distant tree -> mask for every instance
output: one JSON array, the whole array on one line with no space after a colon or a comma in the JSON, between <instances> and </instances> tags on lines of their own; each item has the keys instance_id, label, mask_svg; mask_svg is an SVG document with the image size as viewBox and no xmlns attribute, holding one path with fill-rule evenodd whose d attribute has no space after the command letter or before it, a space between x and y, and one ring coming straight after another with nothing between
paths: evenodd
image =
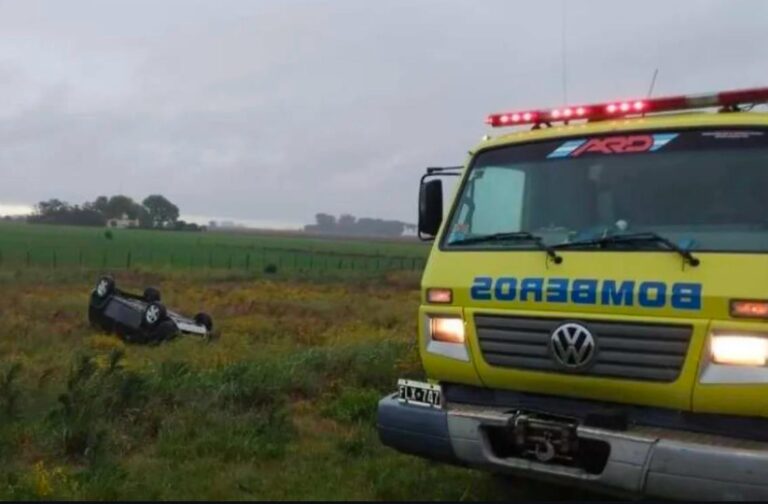
<instances>
[{"instance_id":1,"label":"distant tree","mask_svg":"<svg viewBox=\"0 0 768 504\"><path fill-rule=\"evenodd\" d=\"M106 218L109 206L109 199L105 196L98 196L94 201L89 203L85 203L84 206L100 213Z\"/></svg>"},{"instance_id":2,"label":"distant tree","mask_svg":"<svg viewBox=\"0 0 768 504\"><path fill-rule=\"evenodd\" d=\"M413 229L415 227L400 221L371 218L358 218L349 214L343 214L337 220L334 216L322 213L318 213L315 217L317 223L304 226L305 231L309 232L330 234L335 233L343 235L370 236L389 236L391 237L402 236L407 227Z\"/></svg>"},{"instance_id":3,"label":"distant tree","mask_svg":"<svg viewBox=\"0 0 768 504\"><path fill-rule=\"evenodd\" d=\"M67 211L71 208L69 204L58 199L53 198L46 201L40 201L35 207L35 212L41 216L49 216L59 214Z\"/></svg>"},{"instance_id":4,"label":"distant tree","mask_svg":"<svg viewBox=\"0 0 768 504\"><path fill-rule=\"evenodd\" d=\"M336 220L335 216L329 214L323 213L317 213L315 217L317 227L321 229L327 229L332 230L336 225Z\"/></svg>"},{"instance_id":5,"label":"distant tree","mask_svg":"<svg viewBox=\"0 0 768 504\"><path fill-rule=\"evenodd\" d=\"M121 218L124 214L130 219L134 219L138 218L139 206L132 198L124 195L115 195L110 198L103 213L107 219L116 218Z\"/></svg>"},{"instance_id":6,"label":"distant tree","mask_svg":"<svg viewBox=\"0 0 768 504\"><path fill-rule=\"evenodd\" d=\"M343 231L344 230L351 230L354 226L356 222L356 218L352 215L348 214L342 214L338 219L337 223L339 228Z\"/></svg>"},{"instance_id":7,"label":"distant tree","mask_svg":"<svg viewBox=\"0 0 768 504\"><path fill-rule=\"evenodd\" d=\"M61 224L95 226L103 226L105 222L104 217L98 212L85 206L82 208L78 205L73 206L56 198L45 201L41 201L36 205L35 214L28 219L30 223Z\"/></svg>"},{"instance_id":8,"label":"distant tree","mask_svg":"<svg viewBox=\"0 0 768 504\"><path fill-rule=\"evenodd\" d=\"M143 206L139 205L138 217L139 223L139 227L144 228L153 228L153 221L151 216L148 210Z\"/></svg>"},{"instance_id":9,"label":"distant tree","mask_svg":"<svg viewBox=\"0 0 768 504\"><path fill-rule=\"evenodd\" d=\"M144 199L142 203L148 212L153 227L165 227L174 224L179 217L179 208L161 195L151 195Z\"/></svg>"}]
</instances>

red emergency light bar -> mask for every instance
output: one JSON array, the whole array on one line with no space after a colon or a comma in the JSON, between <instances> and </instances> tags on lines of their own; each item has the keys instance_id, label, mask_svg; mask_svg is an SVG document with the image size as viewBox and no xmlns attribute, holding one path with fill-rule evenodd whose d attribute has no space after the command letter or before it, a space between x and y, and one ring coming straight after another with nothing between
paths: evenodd
<instances>
[{"instance_id":1,"label":"red emergency light bar","mask_svg":"<svg viewBox=\"0 0 768 504\"><path fill-rule=\"evenodd\" d=\"M693 109L712 107L733 107L740 104L751 104L768 102L768 87L728 91L711 94L673 96L648 99L626 100L587 105L563 107L551 109L533 110L492 114L487 117L486 123L493 127L499 127L530 124L538 124L581 119L598 120L657 112Z\"/></svg>"}]
</instances>

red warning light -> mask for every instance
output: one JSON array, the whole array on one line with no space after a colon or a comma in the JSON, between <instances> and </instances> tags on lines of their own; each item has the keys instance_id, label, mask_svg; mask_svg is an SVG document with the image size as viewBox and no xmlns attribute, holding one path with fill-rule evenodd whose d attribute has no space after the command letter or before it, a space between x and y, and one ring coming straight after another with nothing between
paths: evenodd
<instances>
[{"instance_id":1,"label":"red warning light","mask_svg":"<svg viewBox=\"0 0 768 504\"><path fill-rule=\"evenodd\" d=\"M575 119L586 119L595 120L628 115L703 108L710 107L723 107L734 108L741 104L752 104L768 102L768 87L728 91L713 94L672 96L649 99L631 100L615 102L610 102L579 106L572 106L550 109L492 114L487 117L486 122L494 127L523 124L536 124Z\"/></svg>"}]
</instances>

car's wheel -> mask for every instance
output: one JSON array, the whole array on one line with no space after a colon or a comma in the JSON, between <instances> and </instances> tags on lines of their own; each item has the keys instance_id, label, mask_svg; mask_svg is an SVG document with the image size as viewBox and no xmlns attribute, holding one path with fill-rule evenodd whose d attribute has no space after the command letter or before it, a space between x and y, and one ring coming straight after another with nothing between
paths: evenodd
<instances>
[{"instance_id":1,"label":"car's wheel","mask_svg":"<svg viewBox=\"0 0 768 504\"><path fill-rule=\"evenodd\" d=\"M165 307L161 304L157 302L152 302L147 305L142 316L142 323L148 327L153 327L157 325L166 318L167 313Z\"/></svg>"},{"instance_id":2,"label":"car's wheel","mask_svg":"<svg viewBox=\"0 0 768 504\"><path fill-rule=\"evenodd\" d=\"M158 302L162 299L158 289L151 287L149 287L144 290L143 297L145 301L150 303L154 302Z\"/></svg>"},{"instance_id":3,"label":"car's wheel","mask_svg":"<svg viewBox=\"0 0 768 504\"><path fill-rule=\"evenodd\" d=\"M105 275L99 278L94 291L95 296L100 299L105 299L109 296L114 292L116 287L114 279L110 276Z\"/></svg>"},{"instance_id":4,"label":"car's wheel","mask_svg":"<svg viewBox=\"0 0 768 504\"><path fill-rule=\"evenodd\" d=\"M198 325L202 325L210 332L213 328L213 322L211 316L202 312L195 315L194 320Z\"/></svg>"}]
</instances>

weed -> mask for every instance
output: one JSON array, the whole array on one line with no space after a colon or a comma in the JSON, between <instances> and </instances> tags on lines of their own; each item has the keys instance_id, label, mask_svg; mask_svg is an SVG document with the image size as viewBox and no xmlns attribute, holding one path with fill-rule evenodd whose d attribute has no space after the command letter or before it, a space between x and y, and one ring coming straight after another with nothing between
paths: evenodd
<instances>
[{"instance_id":1,"label":"weed","mask_svg":"<svg viewBox=\"0 0 768 504\"><path fill-rule=\"evenodd\" d=\"M48 499L130 500L165 499L355 499L494 499L504 495L481 473L425 462L381 446L374 426L377 399L394 388L397 377L422 374L412 321L419 297L411 278L400 275L374 282L341 269L338 276L294 278L282 270L279 275L265 276L255 255L249 271L191 271L182 275L169 271L135 269L116 273L118 285L139 292L144 285L159 285L169 306L178 307L183 314L209 310L226 336L205 345L195 338L180 338L170 344L151 348L124 345L116 338L91 331L82 315L93 281L102 271L89 270L87 253L83 269L25 270L19 275L0 273L0 307L7 336L0 339L0 354L24 364L21 373L2 366L1 378L9 385L0 399L0 415L11 397L12 408L24 421L0 422L0 498L17 500ZM114 247L130 243L133 233L115 231ZM132 258L141 265L140 252ZM104 240L97 230L93 239Z\"/></svg>"},{"instance_id":2,"label":"weed","mask_svg":"<svg viewBox=\"0 0 768 504\"><path fill-rule=\"evenodd\" d=\"M137 374L123 371L119 364L124 354L121 350L115 349L109 355L108 363L105 369L99 371L92 356L85 354L78 355L71 369L65 392L59 396L59 406L52 411L49 417L54 431L60 439L60 446L64 454L75 457L84 457L91 461L100 456L108 437L108 422L126 415L132 410L138 409L147 400L145 380Z\"/></svg>"},{"instance_id":3,"label":"weed","mask_svg":"<svg viewBox=\"0 0 768 504\"><path fill-rule=\"evenodd\" d=\"M373 426L375 422L377 407L381 394L375 390L370 389L348 388L344 388L333 400L329 401L323 409L323 413L327 416L341 422L354 423L361 422Z\"/></svg>"},{"instance_id":4,"label":"weed","mask_svg":"<svg viewBox=\"0 0 768 504\"><path fill-rule=\"evenodd\" d=\"M15 362L7 366L5 370L0 371L0 416L10 420L17 418L18 414L18 405L21 392L18 386L18 379L21 369L21 363Z\"/></svg>"}]
</instances>

